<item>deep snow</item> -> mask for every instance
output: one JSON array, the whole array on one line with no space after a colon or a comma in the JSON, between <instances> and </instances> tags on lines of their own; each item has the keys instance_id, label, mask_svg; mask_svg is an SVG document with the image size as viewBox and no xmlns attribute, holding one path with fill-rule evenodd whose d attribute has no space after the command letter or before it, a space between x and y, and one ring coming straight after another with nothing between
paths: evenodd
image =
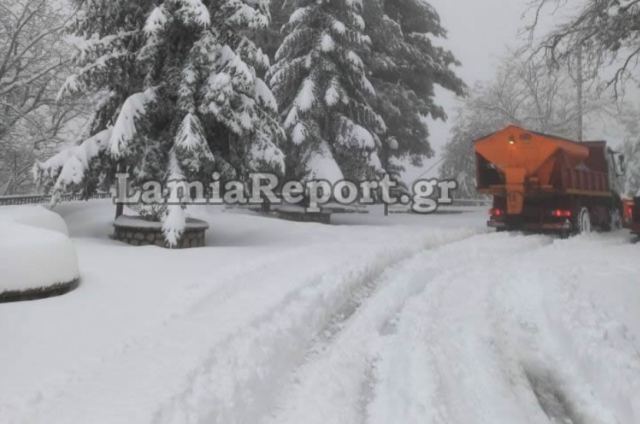
<instances>
[{"instance_id":1,"label":"deep snow","mask_svg":"<svg viewBox=\"0 0 640 424\"><path fill-rule=\"evenodd\" d=\"M7 292L17 292L48 287L72 282L78 278L79 274L77 255L73 243L69 238L66 224L60 216L42 207L24 206L20 207L0 207L0 295Z\"/></svg>"},{"instance_id":2,"label":"deep snow","mask_svg":"<svg viewBox=\"0 0 640 424\"><path fill-rule=\"evenodd\" d=\"M560 240L545 236L486 233L484 210L433 216L361 214L335 216L335 225L304 224L204 208L193 211L211 224L207 248L184 251L124 246L107 238L114 209L107 201L61 205L58 210L67 222L78 252L83 284L78 290L60 298L0 306L0 421L10 423L393 423L640 423L640 265L638 248L624 232Z\"/></svg>"},{"instance_id":3,"label":"deep snow","mask_svg":"<svg viewBox=\"0 0 640 424\"><path fill-rule=\"evenodd\" d=\"M8 222L13 222L60 233L66 236L69 236L67 225L60 215L42 206L5 206L0 208L0 221Z\"/></svg>"}]
</instances>

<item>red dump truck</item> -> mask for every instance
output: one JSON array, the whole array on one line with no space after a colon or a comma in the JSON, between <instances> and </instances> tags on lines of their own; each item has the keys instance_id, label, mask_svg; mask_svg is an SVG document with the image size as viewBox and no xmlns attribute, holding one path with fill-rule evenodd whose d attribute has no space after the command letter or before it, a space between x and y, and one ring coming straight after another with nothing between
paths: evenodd
<instances>
[{"instance_id":1,"label":"red dump truck","mask_svg":"<svg viewBox=\"0 0 640 424\"><path fill-rule=\"evenodd\" d=\"M594 228L605 230L619 227L622 221L623 205L619 195L620 177L623 173L623 156L608 148L605 141L577 142L551 135L539 133L515 126L509 126L502 130L474 141L477 164L477 187L479 192L493 196L493 207L488 225L499 230L518 230L540 232L556 232L565 235L590 231Z\"/></svg>"},{"instance_id":2,"label":"red dump truck","mask_svg":"<svg viewBox=\"0 0 640 424\"><path fill-rule=\"evenodd\" d=\"M631 230L634 234L640 237L640 197L636 197L634 200L630 200L625 202L625 223Z\"/></svg>"}]
</instances>

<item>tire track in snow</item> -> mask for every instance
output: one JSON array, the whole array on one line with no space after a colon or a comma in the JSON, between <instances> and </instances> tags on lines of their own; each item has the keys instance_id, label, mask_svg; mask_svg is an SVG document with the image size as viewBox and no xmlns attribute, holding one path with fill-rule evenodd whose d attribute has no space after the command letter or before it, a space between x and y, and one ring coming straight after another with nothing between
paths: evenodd
<instances>
[{"instance_id":1,"label":"tire track in snow","mask_svg":"<svg viewBox=\"0 0 640 424\"><path fill-rule=\"evenodd\" d=\"M481 339L489 338L490 331L482 326L482 314L487 305L480 289L487 274L498 269L497 257L501 260L530 253L551 243L552 239L545 237L496 234L482 238L481 246L467 246L463 249L445 252L464 260L460 263L451 260L444 271L430 279L422 292L407 301L400 313L395 317L393 331L381 338L379 350L376 355L374 396L367 408L366 423L381 424L389 422L424 423L482 423L483 409L487 407L480 402L466 407L460 402L459 383L469 379L486 360L480 357L484 350L474 341L477 332ZM500 391L499 387L482 384L482 378L479 382L462 384L472 386L478 383L482 390ZM527 422L491 420L487 422ZM466 417L465 412L472 414Z\"/></svg>"},{"instance_id":2,"label":"tire track in snow","mask_svg":"<svg viewBox=\"0 0 640 424\"><path fill-rule=\"evenodd\" d=\"M625 411L625 406L613 408L616 402L631 402L627 409L638 411L638 357L623 328L597 313L593 305L570 295L562 296L561 287L569 282L578 287L572 269L577 264L556 265L565 261L553 257L566 258L566 242L532 236L532 249L508 245L509 240L483 238L483 247L488 252L466 261L456 270L432 278L422 293L408 301L395 322L395 330L383 340L375 367L374 397L367 410L368 424L382 424L391 422L461 424L476 423L631 424L638 421L632 418L613 417L612 410ZM607 388L621 395L623 399L606 399L597 383L612 383L614 378L625 388ZM590 375L594 370L605 371L607 377ZM585 356L590 357L600 363L585 363ZM549 267L541 268L540 263L548 263ZM527 254L527 261L522 261L522 254Z\"/></svg>"},{"instance_id":3,"label":"tire track in snow","mask_svg":"<svg viewBox=\"0 0 640 424\"><path fill-rule=\"evenodd\" d=\"M476 232L464 230L445 232L433 235L420 247L408 247L389 249L365 261L352 260L342 267L326 272L302 285L238 332L216 343L198 367L190 372L183 389L155 413L154 423L255 423L257 417L270 408L276 392L273 387L285 381L291 369L303 361L309 347L318 338L327 337L339 327L339 321L352 314L372 289L371 282L386 269L401 261L416 251L471 237Z\"/></svg>"},{"instance_id":4,"label":"tire track in snow","mask_svg":"<svg viewBox=\"0 0 640 424\"><path fill-rule=\"evenodd\" d=\"M532 385L531 367L522 364L522 335L507 323L514 311L503 307L511 304L496 296L496 292L510 287L520 275L529 275L526 285L533 288L539 281L539 267L528 268L521 260L521 254L527 254L527 263L544 263L535 259L536 255L546 252L554 244L552 239L539 239L543 243L521 251L485 243L487 251L496 253L499 262L494 264L486 257L434 280L421 295L410 303L398 319L398 332L387 344L387 348L378 364L381 396L376 398L369 408L369 424L381 424L389 421L451 424L511 422L524 423L557 424L612 423L605 414L577 414L570 401L577 398L555 380L543 379L550 371L537 373L538 381ZM399 350L395 346L407 346L413 342L416 347L407 352ZM554 375L562 375L557 365L550 364ZM593 404L598 404L594 398L582 398ZM545 310L544 305L540 304L533 310Z\"/></svg>"},{"instance_id":5,"label":"tire track in snow","mask_svg":"<svg viewBox=\"0 0 640 424\"><path fill-rule=\"evenodd\" d=\"M420 253L386 271L373 293L326 343L312 348L306 362L294 372L289 384L279 396L280 402L266 422L282 424L297 423L360 423L366 421L368 412L374 411L367 406L373 398L381 399L377 351L389 345L397 349L413 349L416 341L406 340L392 340L393 336L384 333L394 333L394 319L405 307L407 302L423 293L433 279L447 274L450 268L465 266L459 263L461 257L480 253L484 248L477 245L478 236L474 238ZM511 241L508 245L512 252L539 246L539 240L532 238L491 235L482 237L483 242L488 237ZM377 413L373 416L382 416L379 423L400 422L416 422L396 416Z\"/></svg>"},{"instance_id":6,"label":"tire track in snow","mask_svg":"<svg viewBox=\"0 0 640 424\"><path fill-rule=\"evenodd\" d=\"M546 269L534 271L531 264L527 264L509 286L503 285L496 295L496 304L503 307L502 315L509 318L500 323L503 335L510 334L509 341L504 335L502 343L512 352L512 359L519 362L524 376L519 383L525 390L530 390L541 408L552 423L635 424L640 416L640 358L637 342L630 334L627 328L594 302L593 295L585 286L580 270L584 265L580 250L601 250L603 255L596 260L607 264L608 248L618 243L608 236L593 235L558 242L531 258L532 263L553 263L553 257L568 250L576 253ZM627 268L623 262L619 267Z\"/></svg>"},{"instance_id":7,"label":"tire track in snow","mask_svg":"<svg viewBox=\"0 0 640 424\"><path fill-rule=\"evenodd\" d=\"M330 305L341 300L331 297L340 294L347 298L348 292L339 292L361 273L377 273L389 263L400 260L410 251L421 249L420 244L410 248L397 242L385 247L355 244L347 246L342 252L334 247L329 255L325 250L330 246L317 246L296 250L296 267L304 266L296 277L292 279L288 267L291 256L264 263L247 274L231 279L194 302L188 301L199 296L190 295L185 304L186 308L168 317L160 327L125 342L101 356L81 365L73 371L65 373L56 380L38 388L38 393L24 402L19 408L5 408L8 422L23 422L22 417L29 417L30 422L48 422L52 414L67 422L83 422L97 416L104 422L151 422L160 405L158 399L170 399L177 392L185 390L180 383L186 375L195 374L192 364L206 364L209 359L206 351L215 346L214 351L229 356L226 347L262 324L283 316L279 311L289 304L293 310L315 295ZM427 243L445 243L451 238L468 237L472 233L465 231L440 233ZM97 404L97 410L85 410L82 406L99 397L105 397L105 402ZM314 290L326 283L335 286L335 293ZM249 343L237 342L235 347L241 351ZM238 287L230 287L234 279ZM161 421L161 413L154 418ZM239 381L244 381L239 370ZM322 307L317 312L322 317ZM123 387L121 381L129 382ZM118 405L113 409L109 403Z\"/></svg>"}]
</instances>

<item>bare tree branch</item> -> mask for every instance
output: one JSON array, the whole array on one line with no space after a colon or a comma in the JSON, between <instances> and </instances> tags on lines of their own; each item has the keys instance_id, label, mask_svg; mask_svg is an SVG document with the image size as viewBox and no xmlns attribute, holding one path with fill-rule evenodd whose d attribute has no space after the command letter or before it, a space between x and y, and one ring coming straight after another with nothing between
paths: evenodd
<instances>
[{"instance_id":1,"label":"bare tree branch","mask_svg":"<svg viewBox=\"0 0 640 424\"><path fill-rule=\"evenodd\" d=\"M613 89L614 96L618 98L621 90L639 64L640 54L640 0L629 0L622 3L617 0L586 0L576 17L560 24L540 42L535 45L533 55L544 53L551 66L557 66L570 60L580 46L587 54L585 64L592 75L604 75L611 66L616 67L612 77L604 76L607 80L607 86ZM534 32L540 27L543 11L549 4L561 7L567 4L562 0L534 0L530 3L532 22L527 28L530 33L530 39L533 44Z\"/></svg>"},{"instance_id":2,"label":"bare tree branch","mask_svg":"<svg viewBox=\"0 0 640 424\"><path fill-rule=\"evenodd\" d=\"M49 0L14 0L10 2L2 1L0 5L0 192L13 192L27 187L31 180L30 170L36 157L45 153L57 144L68 140L70 125L84 115L84 111L74 99L58 103L56 98L59 88L70 72L71 50L63 41L63 30L73 15L65 15Z\"/></svg>"}]
</instances>

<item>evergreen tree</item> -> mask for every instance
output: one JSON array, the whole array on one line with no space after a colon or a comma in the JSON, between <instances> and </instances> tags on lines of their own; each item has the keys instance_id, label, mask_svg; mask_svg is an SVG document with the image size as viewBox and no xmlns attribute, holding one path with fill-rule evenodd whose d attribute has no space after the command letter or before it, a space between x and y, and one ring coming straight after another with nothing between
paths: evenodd
<instances>
[{"instance_id":1,"label":"evergreen tree","mask_svg":"<svg viewBox=\"0 0 640 424\"><path fill-rule=\"evenodd\" d=\"M401 171L397 158L410 156L416 164L421 165L422 158L434 155L429 143L429 133L426 118L446 120L445 110L435 102L434 86L440 86L460 96L464 95L465 85L455 74L451 67L459 64L452 53L442 48L433 45L432 39L445 37L446 33L434 8L423 0L367 0L365 6L366 32L372 40L372 53L367 60L371 73L371 81L377 93L374 109L382 116L388 128L382 143L382 158L386 169L393 173Z\"/></svg>"},{"instance_id":2,"label":"evergreen tree","mask_svg":"<svg viewBox=\"0 0 640 424\"><path fill-rule=\"evenodd\" d=\"M73 27L79 51L77 58L78 72L67 81L60 95L90 92L102 92L103 99L96 111L87 141L36 167L42 183L53 192L82 191L88 196L100 186L109 187L116 170L126 170L135 186L139 186L148 180L197 179L206 183L215 169L227 176L244 175L250 171L284 172L284 157L278 146L285 135L279 124L275 99L267 86L257 75L269 67L268 59L245 34L268 25L269 12L265 1L221 0L77 0L81 12ZM163 210L162 217L178 229L183 223L179 213L166 214ZM181 232L166 230L175 240Z\"/></svg>"},{"instance_id":3,"label":"evergreen tree","mask_svg":"<svg viewBox=\"0 0 640 424\"><path fill-rule=\"evenodd\" d=\"M360 179L383 171L379 157L380 141L379 136L387 130L383 120L368 104L376 92L367 77L365 64L362 57L368 53L371 41L363 32L362 4L360 0L298 0L296 8L283 28L285 37L276 54L276 62L269 72L270 84L279 103L288 137L287 154L289 176L295 178L321 178L334 181L344 178Z\"/></svg>"},{"instance_id":4,"label":"evergreen tree","mask_svg":"<svg viewBox=\"0 0 640 424\"><path fill-rule=\"evenodd\" d=\"M296 8L296 0L270 0L270 12L271 18L269 26L255 35L256 43L267 55L272 63L275 63L275 55L284 38L281 28L288 22L289 17Z\"/></svg>"}]
</instances>

